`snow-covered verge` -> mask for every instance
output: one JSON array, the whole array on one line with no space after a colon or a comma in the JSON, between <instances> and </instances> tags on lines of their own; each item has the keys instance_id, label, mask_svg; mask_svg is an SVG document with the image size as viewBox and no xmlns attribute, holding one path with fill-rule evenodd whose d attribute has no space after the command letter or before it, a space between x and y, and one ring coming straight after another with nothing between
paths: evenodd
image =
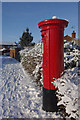
<instances>
[{"instance_id":1,"label":"snow-covered verge","mask_svg":"<svg viewBox=\"0 0 80 120\"><path fill-rule=\"evenodd\" d=\"M80 55L80 47L78 46L73 42L67 42L65 39L64 44L64 65L65 69L64 73L61 78L60 78L55 81L55 85L59 88L58 89L56 94L58 98L58 102L59 112L64 116L62 117L69 118L73 118L75 119L79 117L78 106L79 108L78 102L78 98L80 101L80 97L78 97L78 90L79 92L78 86L80 85L79 82L79 77L80 73L79 69L80 65L79 61ZM43 83L42 80L42 56L41 47L41 43L38 43L33 49L27 52L25 52L25 54L21 61L21 62L25 69L26 69L25 64L30 67L31 71L29 70L30 72L29 73L33 76L34 76L37 82L41 87ZM32 58L31 60L29 59Z\"/></svg>"},{"instance_id":2,"label":"snow-covered verge","mask_svg":"<svg viewBox=\"0 0 80 120\"><path fill-rule=\"evenodd\" d=\"M0 120L1 118L5 118L9 120L10 120L10 118L16 119L21 118L21 120L24 118L28 119L31 118L33 119L34 117L34 120L38 118L42 119L43 118L60 118L62 117L58 114L60 113L54 113L46 112L42 110L42 90L39 89L35 84L28 74L23 69L21 64L13 58L6 56L0 56L0 63L3 63L0 66Z\"/></svg>"}]
</instances>

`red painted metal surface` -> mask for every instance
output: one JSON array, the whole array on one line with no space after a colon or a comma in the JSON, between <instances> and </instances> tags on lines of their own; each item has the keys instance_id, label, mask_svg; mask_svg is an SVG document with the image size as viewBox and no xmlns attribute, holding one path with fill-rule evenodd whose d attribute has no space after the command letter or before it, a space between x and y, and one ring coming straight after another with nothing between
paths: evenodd
<instances>
[{"instance_id":1,"label":"red painted metal surface","mask_svg":"<svg viewBox=\"0 0 80 120\"><path fill-rule=\"evenodd\" d=\"M51 83L54 82L53 78L57 78L56 79L61 77L61 74L64 70L64 28L67 27L68 23L68 21L60 19L49 19L38 23L39 28L41 28L42 35L41 33L43 44L43 67L42 65L43 69L43 87L47 89L54 90L56 89L54 85Z\"/></svg>"}]
</instances>

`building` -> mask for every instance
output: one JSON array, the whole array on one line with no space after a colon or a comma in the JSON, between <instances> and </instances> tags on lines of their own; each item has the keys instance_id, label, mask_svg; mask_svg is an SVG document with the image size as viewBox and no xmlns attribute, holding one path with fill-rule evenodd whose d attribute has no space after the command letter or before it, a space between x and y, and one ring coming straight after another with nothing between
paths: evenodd
<instances>
[{"instance_id":1,"label":"building","mask_svg":"<svg viewBox=\"0 0 80 120\"><path fill-rule=\"evenodd\" d=\"M16 43L8 42L1 42L0 45L0 49L7 48L5 49L9 49L11 47L17 46L17 44Z\"/></svg>"},{"instance_id":2,"label":"building","mask_svg":"<svg viewBox=\"0 0 80 120\"><path fill-rule=\"evenodd\" d=\"M0 43L0 55L7 55L7 53L10 54L10 48L18 47L17 46L17 44L15 43L7 42L4 42Z\"/></svg>"},{"instance_id":3,"label":"building","mask_svg":"<svg viewBox=\"0 0 80 120\"><path fill-rule=\"evenodd\" d=\"M76 34L74 30L73 29L72 36L71 38L69 35L64 36L64 40L70 41L74 41L76 44L80 46L80 39L78 38L76 38Z\"/></svg>"},{"instance_id":4,"label":"building","mask_svg":"<svg viewBox=\"0 0 80 120\"><path fill-rule=\"evenodd\" d=\"M14 58L18 60L19 58L19 50L20 52L21 48L13 48L15 49L10 49L10 57Z\"/></svg>"}]
</instances>

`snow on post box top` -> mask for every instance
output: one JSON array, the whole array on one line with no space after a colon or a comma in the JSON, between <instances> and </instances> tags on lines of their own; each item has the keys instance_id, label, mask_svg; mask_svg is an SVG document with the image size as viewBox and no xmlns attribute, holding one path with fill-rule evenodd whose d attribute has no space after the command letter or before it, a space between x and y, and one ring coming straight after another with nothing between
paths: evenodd
<instances>
[{"instance_id":1,"label":"snow on post box top","mask_svg":"<svg viewBox=\"0 0 80 120\"><path fill-rule=\"evenodd\" d=\"M54 16L53 15L52 19L48 19L40 22L38 23L38 27L42 29L45 27L46 28L47 26L54 25L52 26L58 25L62 26L64 28L68 26L69 21L65 19L59 19L58 17Z\"/></svg>"}]
</instances>

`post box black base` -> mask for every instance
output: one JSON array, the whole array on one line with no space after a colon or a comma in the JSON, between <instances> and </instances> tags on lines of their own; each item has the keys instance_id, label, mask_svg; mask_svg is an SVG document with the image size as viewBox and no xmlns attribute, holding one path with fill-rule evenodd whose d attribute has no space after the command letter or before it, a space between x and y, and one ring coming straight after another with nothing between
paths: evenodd
<instances>
[{"instance_id":1,"label":"post box black base","mask_svg":"<svg viewBox=\"0 0 80 120\"><path fill-rule=\"evenodd\" d=\"M57 104L57 100L56 93L55 95L56 90L50 90L43 88L43 105L42 109L47 112L57 112L58 110Z\"/></svg>"}]
</instances>

